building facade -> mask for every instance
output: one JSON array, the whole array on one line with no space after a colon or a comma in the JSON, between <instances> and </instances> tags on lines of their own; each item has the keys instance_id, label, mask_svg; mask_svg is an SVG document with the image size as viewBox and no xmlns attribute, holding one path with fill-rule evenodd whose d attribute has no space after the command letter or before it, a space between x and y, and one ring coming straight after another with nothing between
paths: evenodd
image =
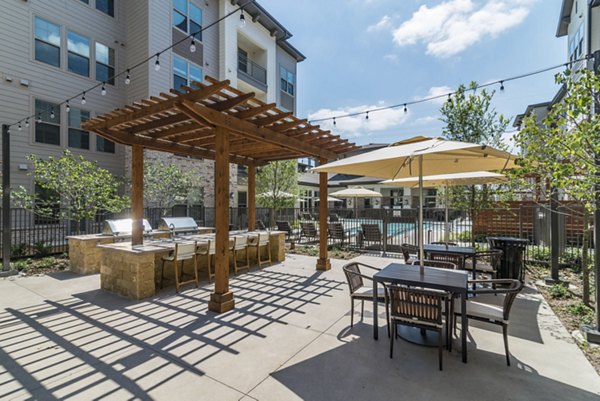
<instances>
[{"instance_id":1,"label":"building facade","mask_svg":"<svg viewBox=\"0 0 600 401\"><path fill-rule=\"evenodd\" d=\"M0 122L11 123L33 114L40 116L11 129L11 175L13 188L22 185L33 191L34 183L29 174L32 167L26 156L33 153L39 157L58 156L66 149L97 162L116 176L128 177L130 169L130 149L80 129L83 121L127 104L189 85L194 81L204 82L207 77L230 80L232 85L243 91L255 92L258 98L292 112L296 111L296 64L305 57L289 43L290 33L256 2L245 7L243 25L236 0L11 0L4 2L0 20L4 32L0 47ZM159 159L198 171L207 184L213 181L213 162L146 150L146 159ZM231 168L231 199L234 206L237 201L237 168ZM205 206L214 206L213 185L207 185L204 191ZM193 42L185 37L215 22L231 12L235 14L195 35ZM145 63L141 62L171 46L172 49L160 55L160 69L156 69L155 60ZM68 106L59 104L97 83L101 86L70 101ZM112 80L113 75L129 68L130 73Z\"/></svg>"}]
</instances>

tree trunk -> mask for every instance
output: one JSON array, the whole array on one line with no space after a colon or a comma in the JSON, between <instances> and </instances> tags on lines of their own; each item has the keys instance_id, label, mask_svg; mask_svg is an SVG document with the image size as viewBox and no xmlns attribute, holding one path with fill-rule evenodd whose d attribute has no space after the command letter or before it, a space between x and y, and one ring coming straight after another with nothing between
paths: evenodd
<instances>
[{"instance_id":1,"label":"tree trunk","mask_svg":"<svg viewBox=\"0 0 600 401\"><path fill-rule=\"evenodd\" d=\"M588 249L589 241L589 216L587 211L584 207L583 214L583 238L581 263L582 275L582 279L583 291L582 300L585 305L590 306L590 275L588 263L589 259L589 247Z\"/></svg>"}]
</instances>

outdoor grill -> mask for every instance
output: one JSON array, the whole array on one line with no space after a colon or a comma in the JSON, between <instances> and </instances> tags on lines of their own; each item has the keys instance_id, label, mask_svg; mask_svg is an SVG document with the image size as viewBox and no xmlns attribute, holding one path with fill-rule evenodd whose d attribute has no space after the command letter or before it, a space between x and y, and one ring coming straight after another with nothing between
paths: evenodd
<instances>
[{"instance_id":1,"label":"outdoor grill","mask_svg":"<svg viewBox=\"0 0 600 401\"><path fill-rule=\"evenodd\" d=\"M105 220L103 227L102 234L112 236L116 238L120 238L129 237L132 235L132 219L119 219L115 220ZM149 223L146 219L143 220L144 232L146 234L151 232L152 228Z\"/></svg>"},{"instance_id":2,"label":"outdoor grill","mask_svg":"<svg viewBox=\"0 0 600 401\"><path fill-rule=\"evenodd\" d=\"M189 234L193 234L197 233L199 229L197 223L193 218L189 217L165 217L160 220L158 228L160 230L167 230L171 232L171 235Z\"/></svg>"}]
</instances>

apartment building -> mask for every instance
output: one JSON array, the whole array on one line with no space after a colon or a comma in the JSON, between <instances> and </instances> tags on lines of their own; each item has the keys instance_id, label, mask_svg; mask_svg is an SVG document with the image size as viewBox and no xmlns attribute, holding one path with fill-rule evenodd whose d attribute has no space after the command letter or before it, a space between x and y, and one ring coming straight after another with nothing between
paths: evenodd
<instances>
[{"instance_id":1,"label":"apartment building","mask_svg":"<svg viewBox=\"0 0 600 401\"><path fill-rule=\"evenodd\" d=\"M582 68L594 68L594 64L600 67L600 60L582 60L587 55L600 51L600 0L562 0L558 24L556 33L556 37L567 37L567 48L566 61L572 62L571 69L576 70ZM535 115L538 122L541 122L553 105L562 100L566 93L566 89L562 86L552 100L536 104L528 105L524 113L517 115L512 126L520 127L524 116Z\"/></svg>"},{"instance_id":2,"label":"apartment building","mask_svg":"<svg viewBox=\"0 0 600 401\"><path fill-rule=\"evenodd\" d=\"M238 2L231 0L5 0L0 18L4 33L0 46L0 122L10 123L43 111L40 118L34 118L11 130L11 174L13 186L23 185L33 190L35 185L28 174L32 167L26 156L33 153L40 157L59 156L65 148L96 162L117 176L128 176L130 167L129 149L81 129L81 123L87 119L138 100L210 77L230 80L232 85L244 91L252 91L263 101L276 103L281 109L296 112L296 67L305 57L289 43L290 32L256 2L245 6L243 24L239 12L196 35L193 45L191 40L185 40L160 56L160 69L156 69L155 60L130 70L128 76L111 79L114 73L126 70L218 20L239 7ZM146 150L146 158L163 159L187 169L194 169L206 179L204 197L206 206L213 206L213 162ZM237 169L232 167L231 190L232 205L237 203ZM97 83L102 86L69 102L69 106L58 104Z\"/></svg>"}]
</instances>

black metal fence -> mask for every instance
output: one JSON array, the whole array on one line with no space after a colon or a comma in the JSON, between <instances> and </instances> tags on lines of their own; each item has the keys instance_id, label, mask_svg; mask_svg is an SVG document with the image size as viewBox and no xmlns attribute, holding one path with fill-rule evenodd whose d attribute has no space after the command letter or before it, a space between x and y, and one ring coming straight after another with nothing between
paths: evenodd
<instances>
[{"instance_id":1,"label":"black metal fence","mask_svg":"<svg viewBox=\"0 0 600 401\"><path fill-rule=\"evenodd\" d=\"M481 248L486 248L488 236L505 236L529 239L525 260L546 262L550 261L550 210L544 205L529 204L510 208L494 208L480 211L474 223L464 210L449 209L447 226L445 222L445 208L425 208L424 213L424 239L426 243L446 240L461 244L474 244ZM412 208L394 209L365 208L361 209L330 209L328 217L328 245L361 250L399 252L402 243L417 244L418 233L417 210ZM76 224L71 221L37 216L26 209L11 209L12 238L11 245L13 258L63 253L68 251L66 236L78 234ZM292 228L287 240L303 244L317 243L319 238L314 236L319 230L319 210L290 208L276 210L265 208L257 208L257 219L268 229L275 229L284 222ZM576 265L581 257L583 242L582 210L568 205L559 207L559 230L558 237L561 262ZM187 216L193 217L200 226L215 227L215 208L199 206L176 206L168 209L145 208L145 217L155 229L161 218ZM130 217L130 209L117 213L100 213L95 219L80 221L79 234L94 234L102 232L103 220ZM232 229L247 229L247 208L230 208L230 225ZM590 235L587 241L588 247L592 250L593 240Z\"/></svg>"}]
</instances>

